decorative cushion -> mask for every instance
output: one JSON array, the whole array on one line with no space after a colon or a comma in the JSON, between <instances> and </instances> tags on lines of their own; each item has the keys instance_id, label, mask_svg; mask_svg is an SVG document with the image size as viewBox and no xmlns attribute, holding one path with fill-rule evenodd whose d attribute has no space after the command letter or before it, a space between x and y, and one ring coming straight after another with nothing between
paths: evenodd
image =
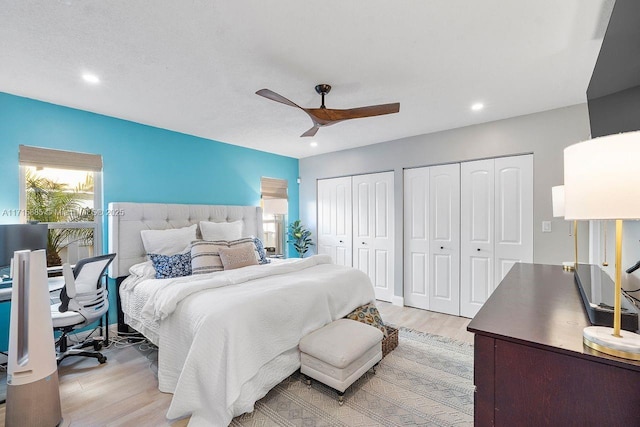
<instances>
[{"instance_id":1,"label":"decorative cushion","mask_svg":"<svg viewBox=\"0 0 640 427\"><path fill-rule=\"evenodd\" d=\"M259 264L266 264L270 263L270 259L268 258L267 257L265 249L263 243L259 238L254 236L253 239L254 244L258 255Z\"/></svg>"},{"instance_id":2,"label":"decorative cushion","mask_svg":"<svg viewBox=\"0 0 640 427\"><path fill-rule=\"evenodd\" d=\"M158 279L170 278L188 276L192 274L192 268L190 251L185 253L179 254L168 256L169 255L151 254L149 256L155 269L156 273L155 277Z\"/></svg>"},{"instance_id":3,"label":"decorative cushion","mask_svg":"<svg viewBox=\"0 0 640 427\"><path fill-rule=\"evenodd\" d=\"M225 271L252 265L259 265L255 255L255 246L252 241L251 243L245 243L229 247L219 247L219 255Z\"/></svg>"},{"instance_id":4,"label":"decorative cushion","mask_svg":"<svg viewBox=\"0 0 640 427\"><path fill-rule=\"evenodd\" d=\"M383 332L384 337L387 337L388 333L387 329L383 322L378 310L374 303L368 303L357 308L347 315L345 318L358 321L375 327Z\"/></svg>"},{"instance_id":5,"label":"decorative cushion","mask_svg":"<svg viewBox=\"0 0 640 427\"><path fill-rule=\"evenodd\" d=\"M230 241L240 239L242 236L242 229L243 223L240 219L239 221L229 222L220 222L220 223L205 221L199 221L200 229L203 239L207 241Z\"/></svg>"},{"instance_id":6,"label":"decorative cushion","mask_svg":"<svg viewBox=\"0 0 640 427\"><path fill-rule=\"evenodd\" d=\"M248 244L252 249L256 265L260 259L253 238L243 238L231 241L222 240L218 241L211 241L199 240L192 242L191 248L192 270L193 274L203 274L225 270L219 252L220 248L231 248L239 245Z\"/></svg>"},{"instance_id":7,"label":"decorative cushion","mask_svg":"<svg viewBox=\"0 0 640 427\"><path fill-rule=\"evenodd\" d=\"M189 246L190 242L196 239L196 234L197 224L191 226L177 229L153 230L143 230L140 232L144 248L147 254L166 255L173 255L184 252Z\"/></svg>"},{"instance_id":8,"label":"decorative cushion","mask_svg":"<svg viewBox=\"0 0 640 427\"><path fill-rule=\"evenodd\" d=\"M190 255L191 257L192 275L203 274L224 270L224 268L219 255L219 248L226 246L225 242L221 244L221 242L212 242L201 240L192 242Z\"/></svg>"}]
</instances>

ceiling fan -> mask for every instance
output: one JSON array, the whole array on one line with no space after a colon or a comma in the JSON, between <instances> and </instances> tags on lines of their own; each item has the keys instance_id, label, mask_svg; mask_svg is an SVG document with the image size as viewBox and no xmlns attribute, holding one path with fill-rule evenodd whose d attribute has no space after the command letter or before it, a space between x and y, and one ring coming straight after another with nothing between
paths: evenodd
<instances>
[{"instance_id":1,"label":"ceiling fan","mask_svg":"<svg viewBox=\"0 0 640 427\"><path fill-rule=\"evenodd\" d=\"M280 103L301 109L309 115L313 122L313 127L301 135L301 137L310 137L314 136L320 127L332 125L345 120L390 114L399 112L400 104L398 103L383 104L349 109L329 109L325 107L324 101L325 95L330 92L331 86L327 84L320 84L315 87L316 92L321 95L322 99L320 108L305 108L301 107L284 97L268 89L257 90L256 94Z\"/></svg>"}]
</instances>

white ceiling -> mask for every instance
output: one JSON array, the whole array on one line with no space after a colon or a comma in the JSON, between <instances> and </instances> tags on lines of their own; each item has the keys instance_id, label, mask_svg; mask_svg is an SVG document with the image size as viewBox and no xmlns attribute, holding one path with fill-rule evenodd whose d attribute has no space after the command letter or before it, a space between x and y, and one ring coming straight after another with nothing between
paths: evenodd
<instances>
[{"instance_id":1,"label":"white ceiling","mask_svg":"<svg viewBox=\"0 0 640 427\"><path fill-rule=\"evenodd\" d=\"M59 104L220 141L298 158L582 103L608 21L614 0L328 0L318 1L272 0L227 1L213 0L0 0L0 91ZM255 95L256 90L267 87L304 107L319 107L321 98L313 91L317 83L330 83L333 88L325 101L328 108L349 108L382 103L401 102L399 114L347 121L318 130L316 149L309 146L310 139L298 137L313 124L304 112ZM103 83L93 86L82 81L81 74L88 71L97 74ZM479 112L471 111L470 105L482 101L486 108Z\"/></svg>"}]
</instances>

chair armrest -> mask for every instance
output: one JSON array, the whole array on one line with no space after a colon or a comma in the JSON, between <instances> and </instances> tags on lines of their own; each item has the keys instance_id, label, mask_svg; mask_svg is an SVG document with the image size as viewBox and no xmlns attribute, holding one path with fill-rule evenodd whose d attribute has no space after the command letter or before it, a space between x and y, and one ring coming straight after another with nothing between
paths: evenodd
<instances>
[{"instance_id":1,"label":"chair armrest","mask_svg":"<svg viewBox=\"0 0 640 427\"><path fill-rule=\"evenodd\" d=\"M62 267L64 279L65 279L65 285L67 296L70 298L75 298L76 294L75 280L73 271L68 263L64 263Z\"/></svg>"}]
</instances>

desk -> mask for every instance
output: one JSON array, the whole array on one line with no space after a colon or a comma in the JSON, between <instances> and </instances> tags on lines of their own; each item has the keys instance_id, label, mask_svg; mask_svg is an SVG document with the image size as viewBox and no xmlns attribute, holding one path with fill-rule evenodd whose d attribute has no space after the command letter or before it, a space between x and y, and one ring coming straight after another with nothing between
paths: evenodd
<instances>
[{"instance_id":1,"label":"desk","mask_svg":"<svg viewBox=\"0 0 640 427\"><path fill-rule=\"evenodd\" d=\"M627 426L638 425L640 418L640 363L601 354L583 345L582 328L590 325L573 273L563 271L562 266L516 263L468 326L468 330L475 333L474 358L475 407L474 420L476 426L588 426Z\"/></svg>"},{"instance_id":2,"label":"desk","mask_svg":"<svg viewBox=\"0 0 640 427\"><path fill-rule=\"evenodd\" d=\"M4 281L0 283L0 302L6 302L11 300L12 296L12 285L10 280L8 281ZM64 286L64 277L61 276L57 277L52 277L48 278L49 293L61 290Z\"/></svg>"}]
</instances>

